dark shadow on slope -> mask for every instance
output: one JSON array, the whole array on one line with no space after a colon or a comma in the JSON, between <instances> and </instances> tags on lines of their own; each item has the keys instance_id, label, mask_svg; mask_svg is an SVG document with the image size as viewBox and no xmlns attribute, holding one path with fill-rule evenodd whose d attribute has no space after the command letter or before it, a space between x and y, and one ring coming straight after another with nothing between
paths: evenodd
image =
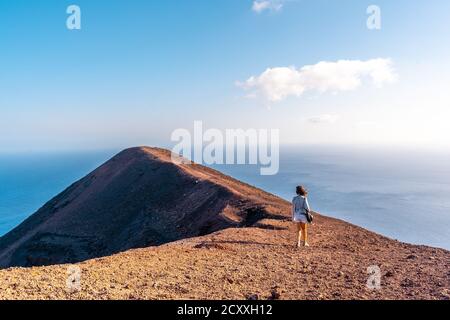
<instances>
[{"instance_id":1,"label":"dark shadow on slope","mask_svg":"<svg viewBox=\"0 0 450 320\"><path fill-rule=\"evenodd\" d=\"M213 241L204 241L193 247L198 249L203 248L224 248L220 245L227 244L249 245L267 246L280 247L290 248L292 247L291 245L281 244L271 243L267 243L252 241L246 241L228 240L230 241L224 240L215 240Z\"/></svg>"},{"instance_id":2,"label":"dark shadow on slope","mask_svg":"<svg viewBox=\"0 0 450 320\"><path fill-rule=\"evenodd\" d=\"M275 230L279 231L283 230L287 230L290 228L285 227L281 227L268 224L261 223L257 223L252 226L253 227L261 229L270 230Z\"/></svg>"},{"instance_id":3,"label":"dark shadow on slope","mask_svg":"<svg viewBox=\"0 0 450 320\"><path fill-rule=\"evenodd\" d=\"M171 162L163 161L152 154L138 148L122 152L79 181L75 183L51 200L14 230L0 238L0 268L15 267L27 267L78 262L119 253L130 249L161 245L170 242L204 235L232 227L248 227L255 226L263 219L274 219L281 220L286 217L268 214L262 205L255 203L244 196L238 196L228 188L207 179L199 179ZM231 207L241 219L241 223L226 218L223 213L227 207ZM229 179L218 175L216 179ZM266 225L258 225L262 228L270 228ZM195 170L201 171L203 167L199 166Z\"/></svg>"}]
</instances>

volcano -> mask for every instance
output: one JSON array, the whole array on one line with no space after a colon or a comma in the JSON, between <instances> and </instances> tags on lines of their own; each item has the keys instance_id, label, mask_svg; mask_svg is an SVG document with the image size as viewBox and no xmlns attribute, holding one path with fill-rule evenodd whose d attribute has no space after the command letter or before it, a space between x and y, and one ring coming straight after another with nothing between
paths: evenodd
<instances>
[{"instance_id":1,"label":"volcano","mask_svg":"<svg viewBox=\"0 0 450 320\"><path fill-rule=\"evenodd\" d=\"M75 183L47 203L20 225L0 239L0 267L47 265L81 261L96 257L100 257L135 248L159 245L181 239L205 235L225 228L255 225L260 219L272 215L265 207L280 200L271 195L251 187L211 169L193 163L175 164L169 151L155 148L142 147L125 150L79 181Z\"/></svg>"}]
</instances>

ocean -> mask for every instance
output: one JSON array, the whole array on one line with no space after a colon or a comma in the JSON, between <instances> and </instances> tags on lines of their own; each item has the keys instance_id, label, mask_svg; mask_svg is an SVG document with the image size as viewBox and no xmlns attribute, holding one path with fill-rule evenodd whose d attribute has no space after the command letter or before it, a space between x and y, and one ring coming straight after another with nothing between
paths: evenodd
<instances>
[{"instance_id":1,"label":"ocean","mask_svg":"<svg viewBox=\"0 0 450 320\"><path fill-rule=\"evenodd\" d=\"M294 196L295 186L301 184L309 189L309 201L312 209L326 215L344 220L400 241L433 246L450 249L450 154L390 149L356 149L329 147L315 147L297 146L282 148L280 154L280 172L273 176L260 176L258 166L240 165L218 165L213 167L218 170L289 200ZM54 196L113 156L117 150L96 152L0 154L0 236L11 230Z\"/></svg>"}]
</instances>

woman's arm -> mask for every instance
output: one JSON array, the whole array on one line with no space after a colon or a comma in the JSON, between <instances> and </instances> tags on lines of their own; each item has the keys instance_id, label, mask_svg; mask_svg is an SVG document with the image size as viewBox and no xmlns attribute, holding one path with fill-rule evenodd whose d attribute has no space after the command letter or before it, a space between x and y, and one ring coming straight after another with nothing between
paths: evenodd
<instances>
[{"instance_id":1,"label":"woman's arm","mask_svg":"<svg viewBox=\"0 0 450 320\"><path fill-rule=\"evenodd\" d=\"M308 212L311 211L310 208L307 198L305 198L304 204L305 208Z\"/></svg>"},{"instance_id":2,"label":"woman's arm","mask_svg":"<svg viewBox=\"0 0 450 320\"><path fill-rule=\"evenodd\" d=\"M293 200L291 208L291 213L292 219L294 219L295 213L295 203Z\"/></svg>"}]
</instances>

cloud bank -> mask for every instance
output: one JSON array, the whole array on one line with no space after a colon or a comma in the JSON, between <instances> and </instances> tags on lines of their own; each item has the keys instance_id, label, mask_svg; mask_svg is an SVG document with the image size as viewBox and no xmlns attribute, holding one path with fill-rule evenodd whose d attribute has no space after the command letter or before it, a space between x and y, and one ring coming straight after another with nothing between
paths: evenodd
<instances>
[{"instance_id":1,"label":"cloud bank","mask_svg":"<svg viewBox=\"0 0 450 320\"><path fill-rule=\"evenodd\" d=\"M252 10L257 13L261 13L266 10L271 11L279 11L283 8L283 4L281 0L255 0L254 2L253 0Z\"/></svg>"},{"instance_id":2,"label":"cloud bank","mask_svg":"<svg viewBox=\"0 0 450 320\"><path fill-rule=\"evenodd\" d=\"M397 75L393 67L393 62L389 59L379 58L365 61L355 60L340 60L336 62L329 62L323 61L313 65L307 65L297 69L294 67L281 67L269 68L260 75L251 77L244 82L238 82L238 86L251 91L250 95L256 97L260 96L270 101L275 102L283 100L288 97L292 96L301 97L305 92L314 91L321 93L331 92L350 91L357 89L362 85L364 80L368 80L378 87L397 81Z\"/></svg>"},{"instance_id":3,"label":"cloud bank","mask_svg":"<svg viewBox=\"0 0 450 320\"><path fill-rule=\"evenodd\" d=\"M340 116L335 114L322 114L322 115L311 117L307 119L308 122L312 124L333 124L337 122L339 120Z\"/></svg>"}]
</instances>

